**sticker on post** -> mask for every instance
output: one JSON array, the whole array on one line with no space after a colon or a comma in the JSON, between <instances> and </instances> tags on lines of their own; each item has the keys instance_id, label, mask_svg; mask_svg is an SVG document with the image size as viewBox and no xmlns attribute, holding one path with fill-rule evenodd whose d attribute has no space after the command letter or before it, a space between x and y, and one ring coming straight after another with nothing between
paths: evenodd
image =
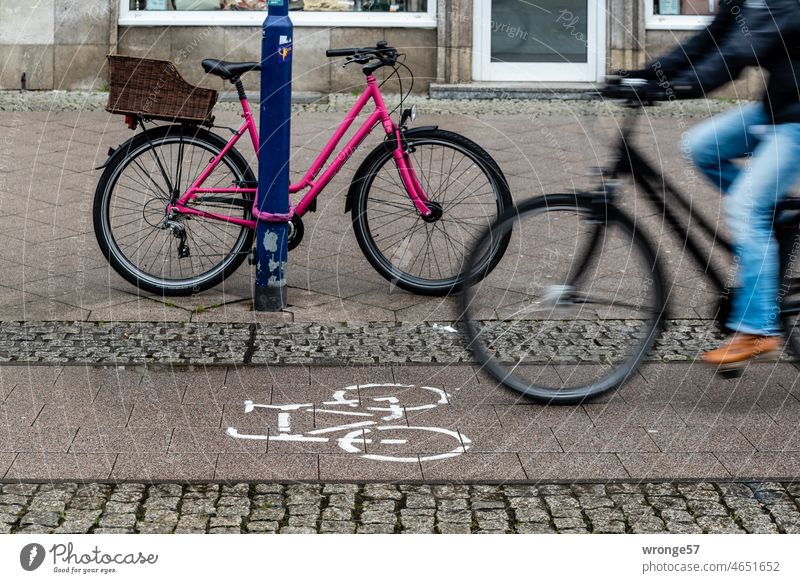
<instances>
[{"instance_id":1,"label":"sticker on post","mask_svg":"<svg viewBox=\"0 0 800 583\"><path fill-rule=\"evenodd\" d=\"M279 44L278 53L280 57L282 62L286 62L291 60L292 44L290 39L289 42L284 44L284 43Z\"/></svg>"}]
</instances>

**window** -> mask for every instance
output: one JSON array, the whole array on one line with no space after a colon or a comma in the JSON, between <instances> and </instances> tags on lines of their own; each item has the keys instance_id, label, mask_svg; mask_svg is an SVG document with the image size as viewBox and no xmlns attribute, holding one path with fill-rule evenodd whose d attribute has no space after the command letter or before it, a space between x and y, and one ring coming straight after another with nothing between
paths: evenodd
<instances>
[{"instance_id":1,"label":"window","mask_svg":"<svg viewBox=\"0 0 800 583\"><path fill-rule=\"evenodd\" d=\"M646 0L646 26L650 29L671 29L675 30L688 29L697 29L707 25L716 13L719 7L719 0Z\"/></svg>"},{"instance_id":2,"label":"window","mask_svg":"<svg viewBox=\"0 0 800 583\"><path fill-rule=\"evenodd\" d=\"M377 26L381 27L410 26L422 28L436 28L435 0L288 0L291 19L296 26ZM259 25L263 22L267 5L267 0L121 0L120 25Z\"/></svg>"}]
</instances>

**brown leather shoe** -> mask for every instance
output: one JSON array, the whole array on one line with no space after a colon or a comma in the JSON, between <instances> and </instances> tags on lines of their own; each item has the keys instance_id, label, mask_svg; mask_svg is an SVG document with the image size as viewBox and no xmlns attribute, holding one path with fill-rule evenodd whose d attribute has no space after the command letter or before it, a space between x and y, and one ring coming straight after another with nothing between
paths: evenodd
<instances>
[{"instance_id":1,"label":"brown leather shoe","mask_svg":"<svg viewBox=\"0 0 800 583\"><path fill-rule=\"evenodd\" d=\"M740 362L778 350L781 346L781 338L777 336L766 336L737 333L726 343L716 349L703 353L701 358L706 363L718 365L730 364Z\"/></svg>"}]
</instances>

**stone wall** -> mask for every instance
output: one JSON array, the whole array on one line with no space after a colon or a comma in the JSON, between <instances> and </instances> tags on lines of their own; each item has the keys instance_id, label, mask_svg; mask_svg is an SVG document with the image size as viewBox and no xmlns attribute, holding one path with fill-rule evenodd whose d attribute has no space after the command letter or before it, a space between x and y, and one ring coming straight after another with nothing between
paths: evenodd
<instances>
[{"instance_id":1,"label":"stone wall","mask_svg":"<svg viewBox=\"0 0 800 583\"><path fill-rule=\"evenodd\" d=\"M21 77L25 73L27 89L99 89L107 84L105 58L116 31L116 3L105 0L0 0L0 89L20 89Z\"/></svg>"},{"instance_id":2,"label":"stone wall","mask_svg":"<svg viewBox=\"0 0 800 583\"><path fill-rule=\"evenodd\" d=\"M630 69L641 68L644 64L645 34L645 4L639 0L606 0L608 46L606 71L609 72L620 69Z\"/></svg>"},{"instance_id":3,"label":"stone wall","mask_svg":"<svg viewBox=\"0 0 800 583\"><path fill-rule=\"evenodd\" d=\"M439 25L437 31L437 70L436 79L438 83L460 83L472 81L472 48L473 0L438 0L437 9L437 21Z\"/></svg>"},{"instance_id":4,"label":"stone wall","mask_svg":"<svg viewBox=\"0 0 800 583\"><path fill-rule=\"evenodd\" d=\"M414 92L427 92L429 83L436 78L436 30L393 28L338 28L294 27L293 89L297 91L342 92L361 91L365 79L358 65L342 68L343 59L331 59L325 56L325 51L330 48L373 45L382 39L407 54L406 62L415 75ZM207 76L199 64L205 57L237 61L260 60L261 40L261 27L210 26L206 27L119 27L118 53L172 60L182 75L190 82L219 90L230 90L230 84L214 76ZM257 91L259 84L259 74L249 74L244 77L245 87L251 92ZM389 84L385 91L397 91L397 84ZM404 90L409 86L404 83Z\"/></svg>"},{"instance_id":5,"label":"stone wall","mask_svg":"<svg viewBox=\"0 0 800 583\"><path fill-rule=\"evenodd\" d=\"M26 75L26 88L33 90L60 89L101 89L107 86L106 54L111 52L172 60L186 79L193 83L222 90L231 88L218 78L205 75L200 65L201 60L208 57L232 60L260 60L261 28L257 26L245 27L218 26L200 27L117 27L117 2L106 0L0 0L0 89L20 89L22 73ZM325 49L338 47L365 46L384 39L407 54L407 63L415 75L414 91L418 93L427 92L428 86L436 77L437 30L393 28L335 28L295 27L294 89L300 91L339 92L358 91L363 85L363 77L358 66L341 67L342 61L326 58ZM248 90L255 92L259 87L259 75L248 75L245 80ZM395 82L384 87L389 93L400 89Z\"/></svg>"},{"instance_id":6,"label":"stone wall","mask_svg":"<svg viewBox=\"0 0 800 583\"><path fill-rule=\"evenodd\" d=\"M199 64L202 59L210 57L232 60L259 60L260 54L261 28L257 27L212 26L208 27L117 27L118 1L112 0L0 0L0 89L19 89L24 72L28 89L102 89L107 85L106 54L112 52L173 60L182 74L191 82L221 90L230 89L220 78L206 76ZM460 83L471 81L473 0L438 0L438 29L295 27L294 89L298 91L341 92L359 91L363 84L363 76L357 66L341 68L342 60L328 59L323 52L329 48L367 45L383 39L407 53L407 62L415 74L415 92L424 93L431 82ZM648 60L693 33L687 32L645 30L644 4L638 0L606 0L608 41L607 70L642 67ZM719 94L725 97L752 97L758 95L763 83L758 73L751 73ZM258 90L258 75L247 75L246 86L252 93ZM390 93L398 90L397 83L391 83L384 88Z\"/></svg>"}]
</instances>

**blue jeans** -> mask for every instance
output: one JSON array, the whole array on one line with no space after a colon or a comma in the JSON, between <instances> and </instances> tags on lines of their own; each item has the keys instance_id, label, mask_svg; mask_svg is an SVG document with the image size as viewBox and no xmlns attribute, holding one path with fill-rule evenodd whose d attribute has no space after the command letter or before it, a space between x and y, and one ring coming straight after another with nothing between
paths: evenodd
<instances>
[{"instance_id":1,"label":"blue jeans","mask_svg":"<svg viewBox=\"0 0 800 583\"><path fill-rule=\"evenodd\" d=\"M772 227L776 205L788 196L800 176L800 123L771 125L763 106L759 103L734 109L705 122L690 130L688 144L694 162L725 195L724 206L738 264L736 279L738 290L734 297L728 327L737 332L762 335L779 335L780 329L778 296L779 282L779 251ZM733 160L745 158L738 166Z\"/></svg>"}]
</instances>

